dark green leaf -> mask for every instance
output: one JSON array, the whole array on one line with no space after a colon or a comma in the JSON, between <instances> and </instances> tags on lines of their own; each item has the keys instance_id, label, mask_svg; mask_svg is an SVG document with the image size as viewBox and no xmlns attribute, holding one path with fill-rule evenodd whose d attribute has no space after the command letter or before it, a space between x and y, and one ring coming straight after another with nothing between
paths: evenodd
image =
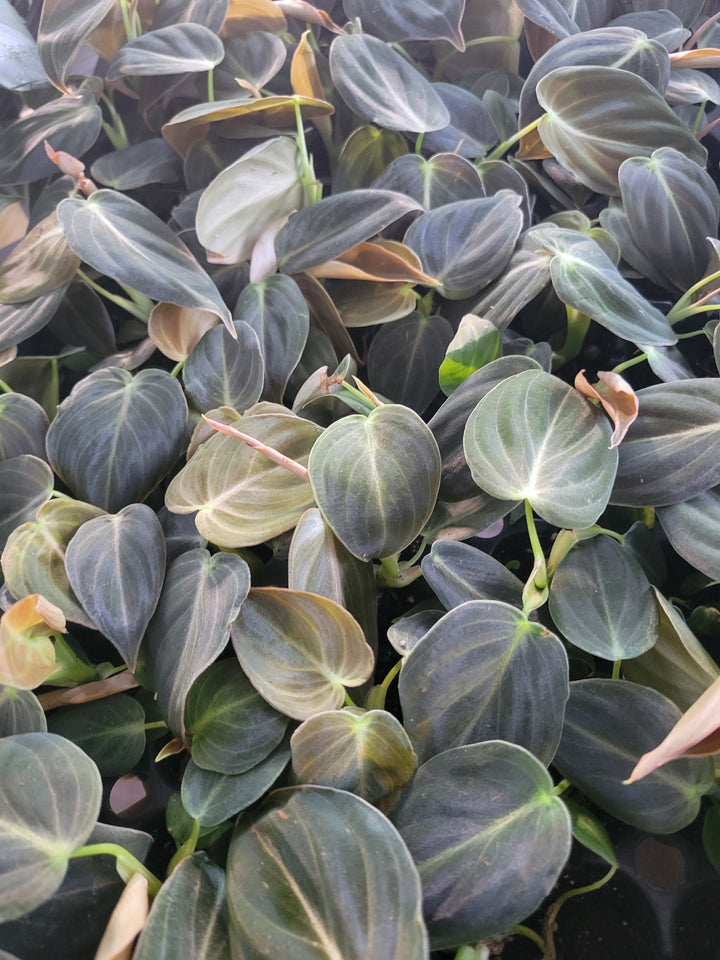
<instances>
[{"instance_id":1,"label":"dark green leaf","mask_svg":"<svg viewBox=\"0 0 720 960\"><path fill-rule=\"evenodd\" d=\"M51 897L60 886L65 875L71 852L86 841L99 814L102 795L101 778L95 765L78 747L58 736L47 733L26 733L0 739L0 767L3 771L0 795L0 923L22 916Z\"/></svg>"},{"instance_id":2,"label":"dark green leaf","mask_svg":"<svg viewBox=\"0 0 720 960\"><path fill-rule=\"evenodd\" d=\"M93 162L90 171L91 177L102 184L120 191L127 190L155 183L177 183L181 178L181 165L177 154L167 142L160 138L153 138L104 155Z\"/></svg>"},{"instance_id":3,"label":"dark green leaf","mask_svg":"<svg viewBox=\"0 0 720 960\"><path fill-rule=\"evenodd\" d=\"M685 501L657 509L657 515L664 531L674 550L695 567L713 580L720 580L720 487L715 487Z\"/></svg>"},{"instance_id":4,"label":"dark green leaf","mask_svg":"<svg viewBox=\"0 0 720 960\"><path fill-rule=\"evenodd\" d=\"M223 45L215 33L199 23L177 23L156 29L124 44L108 67L107 80L112 81L125 76L159 76L208 71L221 61L225 55Z\"/></svg>"},{"instance_id":5,"label":"dark green leaf","mask_svg":"<svg viewBox=\"0 0 720 960\"><path fill-rule=\"evenodd\" d=\"M340 541L360 560L390 556L410 544L428 521L436 500L441 470L440 456L434 437L418 415L406 407L388 404L375 408L368 416L352 415L330 425L317 440L311 452L308 465L313 493L326 521Z\"/></svg>"},{"instance_id":6,"label":"dark green leaf","mask_svg":"<svg viewBox=\"0 0 720 960\"><path fill-rule=\"evenodd\" d=\"M485 155L492 146L498 142L498 134L490 112L482 100L464 88L448 83L433 83L432 88L438 95L450 114L450 123L441 129L426 133L423 142L425 148L433 153L446 153L474 159Z\"/></svg>"},{"instance_id":7,"label":"dark green leaf","mask_svg":"<svg viewBox=\"0 0 720 960\"><path fill-rule=\"evenodd\" d=\"M123 693L92 702L63 707L51 711L48 716L48 728L50 732L65 738L80 747L96 764L101 775L107 777L116 777L132 770L140 760L145 748L145 714L140 702Z\"/></svg>"},{"instance_id":8,"label":"dark green leaf","mask_svg":"<svg viewBox=\"0 0 720 960\"><path fill-rule=\"evenodd\" d=\"M226 774L241 774L263 761L281 741L288 723L287 717L274 710L253 687L235 659L217 661L206 669L195 681L188 695L185 707L185 725L192 738L192 759L198 767Z\"/></svg>"},{"instance_id":9,"label":"dark green leaf","mask_svg":"<svg viewBox=\"0 0 720 960\"><path fill-rule=\"evenodd\" d=\"M111 190L98 190L86 200L71 198L61 201L57 209L59 219L71 247L83 260L102 273L153 299L213 311L230 327L230 314L214 284L184 244L162 220L135 200Z\"/></svg>"},{"instance_id":10,"label":"dark green leaf","mask_svg":"<svg viewBox=\"0 0 720 960\"><path fill-rule=\"evenodd\" d=\"M190 355L183 369L183 382L188 395L197 409L205 413L222 406L230 407L242 413L259 400L263 388L264 368L261 346L256 333L246 322L234 322L236 337L232 337L224 326L216 326L206 332Z\"/></svg>"},{"instance_id":11,"label":"dark green leaf","mask_svg":"<svg viewBox=\"0 0 720 960\"><path fill-rule=\"evenodd\" d=\"M551 761L559 742L568 692L568 663L564 647L557 637L538 623L530 623L521 611L500 601L472 600L454 608L433 626L405 658L399 680L399 691L405 726L421 761L451 748L481 741L500 739L523 746L547 765Z\"/></svg>"},{"instance_id":12,"label":"dark green leaf","mask_svg":"<svg viewBox=\"0 0 720 960\"><path fill-rule=\"evenodd\" d=\"M40 405L29 397L19 393L3 393L0 397L0 460L7 460L21 455L28 454L41 458L45 457L45 437L49 423L47 415Z\"/></svg>"},{"instance_id":13,"label":"dark green leaf","mask_svg":"<svg viewBox=\"0 0 720 960\"><path fill-rule=\"evenodd\" d=\"M38 699L32 691L19 689L0 684L0 739L22 733L43 732L47 731L46 715Z\"/></svg>"},{"instance_id":14,"label":"dark green leaf","mask_svg":"<svg viewBox=\"0 0 720 960\"><path fill-rule=\"evenodd\" d=\"M482 185L475 166L463 158L451 153L436 155L427 159L417 154L408 154L394 160L373 184L374 188L402 193L415 200L426 210L462 200L478 199L483 196Z\"/></svg>"},{"instance_id":15,"label":"dark green leaf","mask_svg":"<svg viewBox=\"0 0 720 960\"><path fill-rule=\"evenodd\" d=\"M393 819L417 866L423 887L423 909L433 947L447 948L502 935L534 911L552 889L569 855L571 843L571 819L562 801L553 795L553 782L543 765L524 748L498 740L455 748L430 759L418 771L393 811Z\"/></svg>"},{"instance_id":16,"label":"dark green leaf","mask_svg":"<svg viewBox=\"0 0 720 960\"><path fill-rule=\"evenodd\" d=\"M521 608L523 584L509 569L482 550L469 544L446 540L437 540L432 546L430 553L423 558L421 566L424 578L443 605L449 610L469 600L496 600Z\"/></svg>"},{"instance_id":17,"label":"dark green leaf","mask_svg":"<svg viewBox=\"0 0 720 960\"><path fill-rule=\"evenodd\" d=\"M713 768L710 759L698 758L676 760L655 771L637 783L627 785L622 781L628 777L639 758L662 740L680 717L680 710L662 695L646 687L620 680L592 679L572 682L562 737L554 762L559 771L595 803L613 816L642 830L655 833L673 833L693 821L699 810L701 796L708 791L713 781Z\"/></svg>"},{"instance_id":18,"label":"dark green leaf","mask_svg":"<svg viewBox=\"0 0 720 960\"><path fill-rule=\"evenodd\" d=\"M43 3L38 32L38 55L51 82L63 92L73 94L67 84L67 80L76 56L80 48L93 31L103 20L112 8L114 0L49 0Z\"/></svg>"},{"instance_id":19,"label":"dark green leaf","mask_svg":"<svg viewBox=\"0 0 720 960\"><path fill-rule=\"evenodd\" d=\"M65 566L69 582L84 608L99 630L110 639L131 670L135 668L140 643L159 599L164 579L166 550L162 528L154 512L145 504L133 503L113 516L102 516L85 523L73 537L66 551Z\"/></svg>"},{"instance_id":20,"label":"dark green leaf","mask_svg":"<svg viewBox=\"0 0 720 960\"><path fill-rule=\"evenodd\" d=\"M224 649L229 638L230 626L250 588L250 570L242 557L221 552L211 556L206 549L196 548L181 555L169 565L158 606L149 624L141 652L141 663L152 677L160 706L171 730L182 737L185 731L184 718L185 703L193 683Z\"/></svg>"},{"instance_id":21,"label":"dark green leaf","mask_svg":"<svg viewBox=\"0 0 720 960\"><path fill-rule=\"evenodd\" d=\"M572 818L573 836L585 847L601 857L612 866L618 866L618 860L606 830L597 818L585 807L570 799L564 799Z\"/></svg>"},{"instance_id":22,"label":"dark green leaf","mask_svg":"<svg viewBox=\"0 0 720 960\"><path fill-rule=\"evenodd\" d=\"M460 23L465 7L465 0L439 0L432 4L422 3L410 6L398 5L379 6L371 0L343 0L343 8L347 19L360 18L363 27L387 42L407 40L446 40L459 50L463 51L465 46Z\"/></svg>"},{"instance_id":23,"label":"dark green leaf","mask_svg":"<svg viewBox=\"0 0 720 960\"><path fill-rule=\"evenodd\" d=\"M185 435L187 405L178 381L162 370L143 370L134 377L125 370L113 367L90 374L80 381L58 408L57 415L47 434L48 458L56 473L81 497L112 513L133 502L143 500L165 475L178 457Z\"/></svg>"},{"instance_id":24,"label":"dark green leaf","mask_svg":"<svg viewBox=\"0 0 720 960\"><path fill-rule=\"evenodd\" d=\"M4 547L10 534L21 524L34 520L40 507L49 500L53 489L54 479L52 472L46 463L38 458L28 454L24 454L0 462L0 550Z\"/></svg>"},{"instance_id":25,"label":"dark green leaf","mask_svg":"<svg viewBox=\"0 0 720 960\"><path fill-rule=\"evenodd\" d=\"M34 39L21 17L8 1L0 12L0 85L8 90L21 91L45 85L48 80L39 58Z\"/></svg>"},{"instance_id":26,"label":"dark green leaf","mask_svg":"<svg viewBox=\"0 0 720 960\"><path fill-rule=\"evenodd\" d=\"M332 179L332 193L336 194L344 191L373 186L405 192L397 187L373 183L396 158L407 154L408 147L406 139L397 131L383 130L371 125L365 125L355 129L343 144Z\"/></svg>"},{"instance_id":27,"label":"dark green leaf","mask_svg":"<svg viewBox=\"0 0 720 960\"><path fill-rule=\"evenodd\" d=\"M350 109L361 118L389 130L410 131L418 133L442 129L450 122L449 112L429 82L397 52L380 40L365 34L351 34L335 37L330 48L329 63L333 83L338 93Z\"/></svg>"},{"instance_id":28,"label":"dark green leaf","mask_svg":"<svg viewBox=\"0 0 720 960\"><path fill-rule=\"evenodd\" d=\"M303 787L276 791L251 819L240 821L231 843L227 869L233 955L274 958L296 956L350 960L366 960L371 957L387 960L428 960L427 933L422 922L420 883L409 853L392 824L368 803L348 793L325 787Z\"/></svg>"},{"instance_id":29,"label":"dark green leaf","mask_svg":"<svg viewBox=\"0 0 720 960\"><path fill-rule=\"evenodd\" d=\"M5 350L23 342L46 326L60 305L66 290L64 285L31 301L14 304L0 304L0 350Z\"/></svg>"}]
</instances>

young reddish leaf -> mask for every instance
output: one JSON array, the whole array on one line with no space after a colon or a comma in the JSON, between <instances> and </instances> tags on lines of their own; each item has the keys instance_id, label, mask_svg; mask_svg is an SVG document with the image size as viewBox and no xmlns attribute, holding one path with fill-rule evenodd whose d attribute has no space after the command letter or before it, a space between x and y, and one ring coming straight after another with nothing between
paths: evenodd
<instances>
[{"instance_id":1,"label":"young reddish leaf","mask_svg":"<svg viewBox=\"0 0 720 960\"><path fill-rule=\"evenodd\" d=\"M0 619L0 683L20 689L32 689L41 685L57 668L54 646L50 638L54 633L65 632L65 617L61 610L39 594L31 594L13 604Z\"/></svg>"},{"instance_id":2,"label":"young reddish leaf","mask_svg":"<svg viewBox=\"0 0 720 960\"><path fill-rule=\"evenodd\" d=\"M707 756L720 752L720 678L718 678L683 715L664 740L653 750L643 755L636 765L626 783L634 783L666 763L683 756Z\"/></svg>"},{"instance_id":3,"label":"young reddish leaf","mask_svg":"<svg viewBox=\"0 0 720 960\"><path fill-rule=\"evenodd\" d=\"M613 421L615 426L611 439L610 448L617 447L624 437L627 431L638 415L638 398L630 385L617 373L602 371L597 372L598 380L597 384L589 384L582 369L576 376L574 384L576 389L586 396L599 400L605 410Z\"/></svg>"}]
</instances>

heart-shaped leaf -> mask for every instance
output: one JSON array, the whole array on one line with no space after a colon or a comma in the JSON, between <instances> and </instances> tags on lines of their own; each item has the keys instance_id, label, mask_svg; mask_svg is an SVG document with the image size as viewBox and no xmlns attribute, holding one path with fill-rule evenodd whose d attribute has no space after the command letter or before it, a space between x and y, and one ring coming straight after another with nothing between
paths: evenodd
<instances>
[{"instance_id":1,"label":"heart-shaped leaf","mask_svg":"<svg viewBox=\"0 0 720 960\"><path fill-rule=\"evenodd\" d=\"M394 790L403 787L413 774L417 765L417 758L407 734L397 719L384 710L361 711L353 708L322 712L308 718L296 729L291 739L293 769L297 782L329 786L351 792L374 804Z\"/></svg>"},{"instance_id":2,"label":"heart-shaped leaf","mask_svg":"<svg viewBox=\"0 0 720 960\"><path fill-rule=\"evenodd\" d=\"M306 951L309 941L316 956L361 960L376 956L393 960L428 960L427 934L420 915L421 895L417 873L406 848L392 824L382 814L360 798L333 788L307 786L275 791L251 818L240 820L229 849L227 875L233 955L291 956Z\"/></svg>"},{"instance_id":3,"label":"heart-shaped leaf","mask_svg":"<svg viewBox=\"0 0 720 960\"><path fill-rule=\"evenodd\" d=\"M264 376L264 365L261 347L256 333L247 323L239 321L234 323L236 338L231 337L225 327L217 326L207 332L194 348L183 369L183 381L187 393L196 408L203 413L224 406L243 412L258 401L262 392Z\"/></svg>"},{"instance_id":4,"label":"heart-shaped leaf","mask_svg":"<svg viewBox=\"0 0 720 960\"><path fill-rule=\"evenodd\" d=\"M331 424L318 439L310 454L308 465L313 493L326 521L340 541L360 560L389 556L400 551L414 539L428 520L434 506L440 481L440 455L434 437L418 415L408 408L395 405L383 405L376 408L367 416L353 415Z\"/></svg>"},{"instance_id":5,"label":"heart-shaped leaf","mask_svg":"<svg viewBox=\"0 0 720 960\"><path fill-rule=\"evenodd\" d=\"M300 179L300 154L294 141L287 137L278 137L266 141L252 148L236 161L225 168L202 193L197 209L196 226L198 238L206 249L211 262L235 263L250 259L253 249L263 232L272 222L280 220L305 205L305 191Z\"/></svg>"},{"instance_id":6,"label":"heart-shaped leaf","mask_svg":"<svg viewBox=\"0 0 720 960\"><path fill-rule=\"evenodd\" d=\"M614 195L619 194L618 171L621 163L630 157L648 156L658 147L674 147L699 165L704 166L707 152L658 92L645 80L626 70L601 66L558 67L540 80L536 89L538 101L546 111L537 131L550 152L583 183L599 193Z\"/></svg>"},{"instance_id":7,"label":"heart-shaped leaf","mask_svg":"<svg viewBox=\"0 0 720 960\"><path fill-rule=\"evenodd\" d=\"M469 544L446 540L437 540L432 546L430 553L423 558L421 566L424 578L445 607L449 610L469 600L496 600L521 608L523 584L507 567L482 550Z\"/></svg>"},{"instance_id":8,"label":"heart-shaped leaf","mask_svg":"<svg viewBox=\"0 0 720 960\"><path fill-rule=\"evenodd\" d=\"M530 622L520 610L500 601L474 600L454 608L433 626L405 659L399 681L399 691L406 728L421 761L450 748L481 741L500 739L521 745L547 764L551 761L559 742L568 692L568 663L564 647L557 637L539 624ZM427 677L434 677L430 686Z\"/></svg>"},{"instance_id":9,"label":"heart-shaped leaf","mask_svg":"<svg viewBox=\"0 0 720 960\"><path fill-rule=\"evenodd\" d=\"M610 430L602 415L568 385L544 371L526 371L501 382L482 399L468 419L464 435L464 452L475 482L494 496L508 500L527 500L542 518L558 527L588 527L596 522L608 502L617 467L617 451L608 447Z\"/></svg>"},{"instance_id":10,"label":"heart-shaped leaf","mask_svg":"<svg viewBox=\"0 0 720 960\"><path fill-rule=\"evenodd\" d=\"M322 710L336 709L343 703L346 687L359 686L370 677L374 664L374 656L354 618L335 602L315 594L272 587L252 589L232 626L233 645L243 670L260 694L275 708L288 716L302 720Z\"/></svg>"},{"instance_id":11,"label":"heart-shaped leaf","mask_svg":"<svg viewBox=\"0 0 720 960\"><path fill-rule=\"evenodd\" d=\"M187 405L178 381L162 370L143 370L135 376L123 369L113 367L90 374L77 384L67 399L61 403L47 435L48 458L56 473L83 498L111 513L135 501L142 501L165 475L178 457L185 435Z\"/></svg>"},{"instance_id":12,"label":"heart-shaped leaf","mask_svg":"<svg viewBox=\"0 0 720 960\"><path fill-rule=\"evenodd\" d=\"M126 76L162 76L210 70L224 58L223 44L215 34L202 24L190 22L173 24L156 29L123 45L108 67L106 80L113 81Z\"/></svg>"},{"instance_id":13,"label":"heart-shaped leaf","mask_svg":"<svg viewBox=\"0 0 720 960\"><path fill-rule=\"evenodd\" d=\"M206 441L169 485L166 495L168 509L176 513L197 513L196 524L199 532L217 546L234 547L255 545L291 529L305 510L313 505L312 490L306 481L230 436L217 435ZM253 414L252 409L242 418L233 422L238 429L302 465L306 465L311 448L321 433L321 428L284 410L280 414L274 406L273 413Z\"/></svg>"},{"instance_id":14,"label":"heart-shaped leaf","mask_svg":"<svg viewBox=\"0 0 720 960\"><path fill-rule=\"evenodd\" d=\"M206 669L195 681L188 695L185 708L185 725L192 738L192 758L199 767L225 774L241 774L264 760L283 738L287 724L287 717L273 709L257 692L245 675L235 659L217 661Z\"/></svg>"},{"instance_id":15,"label":"heart-shaped leaf","mask_svg":"<svg viewBox=\"0 0 720 960\"><path fill-rule=\"evenodd\" d=\"M36 732L46 732L47 728L46 715L38 699L32 691L20 689L0 684L0 738L8 737L18 734Z\"/></svg>"},{"instance_id":16,"label":"heart-shaped leaf","mask_svg":"<svg viewBox=\"0 0 720 960\"><path fill-rule=\"evenodd\" d=\"M96 27L101 23L113 6L113 0L52 0L43 4L38 31L38 55L49 80L62 92L72 96L73 92L66 84L77 52Z\"/></svg>"},{"instance_id":17,"label":"heart-shaped leaf","mask_svg":"<svg viewBox=\"0 0 720 960\"><path fill-rule=\"evenodd\" d=\"M61 737L48 733L27 733L0 739L0 762L3 772L0 792L0 923L20 917L51 897L62 883L71 853L88 839L99 813L102 796L102 782L96 766L78 747Z\"/></svg>"},{"instance_id":18,"label":"heart-shaped leaf","mask_svg":"<svg viewBox=\"0 0 720 960\"><path fill-rule=\"evenodd\" d=\"M93 180L119 191L128 190L156 183L177 183L181 177L179 157L165 140L158 137L145 140L124 149L116 150L95 160L89 170Z\"/></svg>"},{"instance_id":19,"label":"heart-shaped leaf","mask_svg":"<svg viewBox=\"0 0 720 960\"><path fill-rule=\"evenodd\" d=\"M0 461L0 550L4 548L10 534L21 524L34 520L40 507L50 499L54 484L53 473L44 461L27 453L16 457Z\"/></svg>"},{"instance_id":20,"label":"heart-shaped leaf","mask_svg":"<svg viewBox=\"0 0 720 960\"><path fill-rule=\"evenodd\" d=\"M102 273L153 299L211 311L217 314L230 329L230 313L214 284L184 244L168 226L146 207L129 197L111 190L95 191L87 200L68 198L58 205L57 214L71 248L84 261Z\"/></svg>"},{"instance_id":21,"label":"heart-shaped leaf","mask_svg":"<svg viewBox=\"0 0 720 960\"><path fill-rule=\"evenodd\" d=\"M49 423L47 415L41 406L31 398L20 393L4 393L0 398L0 460L6 460L26 454L41 458L45 458L45 437Z\"/></svg>"},{"instance_id":22,"label":"heart-shaped leaf","mask_svg":"<svg viewBox=\"0 0 720 960\"><path fill-rule=\"evenodd\" d=\"M436 92L423 75L387 44L366 34L350 34L335 37L330 49L329 62L333 84L346 105L361 118L389 130L423 132L442 129L450 122L449 112Z\"/></svg>"},{"instance_id":23,"label":"heart-shaped leaf","mask_svg":"<svg viewBox=\"0 0 720 960\"><path fill-rule=\"evenodd\" d=\"M461 20L465 5L465 0L440 0L432 5L420 4L406 7L400 6L377 7L371 0L343 0L343 7L346 17L351 20L359 17L364 27L381 39L389 42L407 40L446 40L459 50L464 50L465 46L461 28Z\"/></svg>"},{"instance_id":24,"label":"heart-shaped leaf","mask_svg":"<svg viewBox=\"0 0 720 960\"><path fill-rule=\"evenodd\" d=\"M606 535L579 542L561 562L552 579L549 598L549 609L555 623L566 639L582 650L611 661L639 656L653 646L656 640L658 623L655 600L648 580L639 563L616 541Z\"/></svg>"},{"instance_id":25,"label":"heart-shaped leaf","mask_svg":"<svg viewBox=\"0 0 720 960\"><path fill-rule=\"evenodd\" d=\"M488 741L447 750L421 766L391 815L416 864L422 882L423 910L433 947L444 949L501 935L533 912L553 887L569 855L572 837L570 817L562 801L553 795L553 782L544 766L524 748L501 741Z\"/></svg>"},{"instance_id":26,"label":"heart-shaped leaf","mask_svg":"<svg viewBox=\"0 0 720 960\"><path fill-rule=\"evenodd\" d=\"M34 521L22 524L11 533L2 554L2 569L6 585L14 597L21 598L37 592L61 609L68 620L93 628L94 624L81 605L70 586L64 564L65 553L69 543L82 524L101 515L102 510L89 504L71 500L50 500L41 507Z\"/></svg>"},{"instance_id":27,"label":"heart-shaped leaf","mask_svg":"<svg viewBox=\"0 0 720 960\"><path fill-rule=\"evenodd\" d=\"M153 510L143 504L130 504L114 516L106 515L86 522L72 538L65 555L65 567L70 585L98 629L110 639L132 671L135 667L140 643L159 599L163 584L166 552L163 530Z\"/></svg>"},{"instance_id":28,"label":"heart-shaped leaf","mask_svg":"<svg viewBox=\"0 0 720 960\"><path fill-rule=\"evenodd\" d=\"M701 797L710 789L713 781L713 767L710 759L681 759L653 773L637 784L624 784L641 755L654 747L680 718L680 710L662 695L646 687L620 680L591 679L572 682L562 738L554 762L559 771L594 802L613 816L642 830L655 833L672 833L693 822L699 810Z\"/></svg>"},{"instance_id":29,"label":"heart-shaped leaf","mask_svg":"<svg viewBox=\"0 0 720 960\"><path fill-rule=\"evenodd\" d=\"M426 211L448 203L481 198L483 194L481 181L476 167L467 160L452 153L440 153L427 159L417 154L407 154L394 160L373 184L374 188L394 191L405 194L418 202Z\"/></svg>"},{"instance_id":30,"label":"heart-shaped leaf","mask_svg":"<svg viewBox=\"0 0 720 960\"><path fill-rule=\"evenodd\" d=\"M145 713L140 703L128 694L119 693L93 702L76 704L51 711L48 720L48 731L76 744L95 762L101 775L107 777L116 777L131 771L137 764L145 751Z\"/></svg>"},{"instance_id":31,"label":"heart-shaped leaf","mask_svg":"<svg viewBox=\"0 0 720 960\"><path fill-rule=\"evenodd\" d=\"M185 704L192 684L219 655L227 644L230 626L250 587L250 571L244 560L239 556L222 552L211 555L204 548L196 548L183 553L169 565L158 605L147 629L141 652L141 664L152 678L160 706L171 730L180 736L185 734L184 716Z\"/></svg>"}]
</instances>

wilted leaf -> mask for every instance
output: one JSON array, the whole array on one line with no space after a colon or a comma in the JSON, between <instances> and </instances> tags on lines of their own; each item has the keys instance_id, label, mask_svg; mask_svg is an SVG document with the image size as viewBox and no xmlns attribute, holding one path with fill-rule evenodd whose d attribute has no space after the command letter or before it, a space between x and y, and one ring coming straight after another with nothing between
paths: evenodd
<instances>
[{"instance_id":1,"label":"wilted leaf","mask_svg":"<svg viewBox=\"0 0 720 960\"><path fill-rule=\"evenodd\" d=\"M574 385L583 395L598 399L615 424L610 446L615 447L619 445L627 431L638 415L638 403L637 396L630 385L620 375L610 371L597 371L598 380L596 384L589 384L583 370L576 375Z\"/></svg>"}]
</instances>

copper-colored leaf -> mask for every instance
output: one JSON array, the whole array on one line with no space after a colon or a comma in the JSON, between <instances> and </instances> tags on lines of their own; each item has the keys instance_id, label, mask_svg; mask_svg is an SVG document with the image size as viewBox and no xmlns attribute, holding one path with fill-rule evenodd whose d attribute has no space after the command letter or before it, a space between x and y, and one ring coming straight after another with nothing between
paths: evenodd
<instances>
[{"instance_id":1,"label":"copper-colored leaf","mask_svg":"<svg viewBox=\"0 0 720 960\"><path fill-rule=\"evenodd\" d=\"M173 360L180 361L187 359L203 335L210 329L218 324L218 317L214 312L182 306L167 302L158 302L152 310L148 325L148 333L152 341L164 355Z\"/></svg>"},{"instance_id":2,"label":"copper-colored leaf","mask_svg":"<svg viewBox=\"0 0 720 960\"><path fill-rule=\"evenodd\" d=\"M55 210L33 227L8 256L0 269L0 303L24 303L64 286L75 274L80 264L80 257L73 252L58 221L57 215Z\"/></svg>"},{"instance_id":3,"label":"copper-colored leaf","mask_svg":"<svg viewBox=\"0 0 720 960\"><path fill-rule=\"evenodd\" d=\"M287 24L284 14L277 4L269 0L231 0L222 33L223 36L232 36L242 33L249 33L259 30L275 33L286 32Z\"/></svg>"},{"instance_id":4,"label":"copper-colored leaf","mask_svg":"<svg viewBox=\"0 0 720 960\"><path fill-rule=\"evenodd\" d=\"M589 384L582 369L576 376L574 385L583 395L599 400L603 407L614 423L614 429L611 439L610 448L617 447L638 415L638 398L630 385L620 375L613 372L597 371L598 380L597 384Z\"/></svg>"},{"instance_id":5,"label":"copper-colored leaf","mask_svg":"<svg viewBox=\"0 0 720 960\"><path fill-rule=\"evenodd\" d=\"M149 910L148 881L144 875L137 873L131 877L113 911L95 955L95 960L130 960L134 941L146 924Z\"/></svg>"},{"instance_id":6,"label":"copper-colored leaf","mask_svg":"<svg viewBox=\"0 0 720 960\"><path fill-rule=\"evenodd\" d=\"M720 67L720 49L716 48L699 48L701 49L683 50L669 54L670 64L672 69L682 69L691 68L704 70Z\"/></svg>"},{"instance_id":7,"label":"copper-colored leaf","mask_svg":"<svg viewBox=\"0 0 720 960\"><path fill-rule=\"evenodd\" d=\"M720 678L718 678L681 717L664 740L653 750L643 755L636 765L626 783L634 783L670 761L686 755L702 756L717 753L720 749Z\"/></svg>"},{"instance_id":8,"label":"copper-colored leaf","mask_svg":"<svg viewBox=\"0 0 720 960\"><path fill-rule=\"evenodd\" d=\"M311 268L307 272L316 277L376 281L377 282L403 282L418 283L428 286L439 286L440 281L421 270L419 259L415 253L403 244L393 241L377 241L358 244L335 259Z\"/></svg>"},{"instance_id":9,"label":"copper-colored leaf","mask_svg":"<svg viewBox=\"0 0 720 960\"><path fill-rule=\"evenodd\" d=\"M317 68L315 55L307 40L310 31L306 30L302 35L291 60L290 76L293 92L299 95L322 100L326 98Z\"/></svg>"},{"instance_id":10,"label":"copper-colored leaf","mask_svg":"<svg viewBox=\"0 0 720 960\"><path fill-rule=\"evenodd\" d=\"M124 671L109 678L70 688L57 690L42 694L38 698L43 708L46 712L61 706L84 703L110 696L140 686L131 671Z\"/></svg>"},{"instance_id":11,"label":"copper-colored leaf","mask_svg":"<svg viewBox=\"0 0 720 960\"><path fill-rule=\"evenodd\" d=\"M0 213L0 249L13 243L20 241L24 236L27 230L28 222L28 216L20 202L16 202L4 207Z\"/></svg>"},{"instance_id":12,"label":"copper-colored leaf","mask_svg":"<svg viewBox=\"0 0 720 960\"><path fill-rule=\"evenodd\" d=\"M333 291L333 299L346 327L357 327L389 322L406 316L415 309L416 301L413 285L407 282L381 283L370 281L356 281L343 284Z\"/></svg>"},{"instance_id":13,"label":"copper-colored leaf","mask_svg":"<svg viewBox=\"0 0 720 960\"><path fill-rule=\"evenodd\" d=\"M516 157L519 160L534 160L550 158L552 155L544 145L537 131L537 127L521 138Z\"/></svg>"},{"instance_id":14,"label":"copper-colored leaf","mask_svg":"<svg viewBox=\"0 0 720 960\"><path fill-rule=\"evenodd\" d=\"M50 638L55 632L65 632L65 617L61 610L39 594L31 594L13 604L0 618L0 683L20 689L32 689L43 683L57 669L54 646Z\"/></svg>"}]
</instances>

